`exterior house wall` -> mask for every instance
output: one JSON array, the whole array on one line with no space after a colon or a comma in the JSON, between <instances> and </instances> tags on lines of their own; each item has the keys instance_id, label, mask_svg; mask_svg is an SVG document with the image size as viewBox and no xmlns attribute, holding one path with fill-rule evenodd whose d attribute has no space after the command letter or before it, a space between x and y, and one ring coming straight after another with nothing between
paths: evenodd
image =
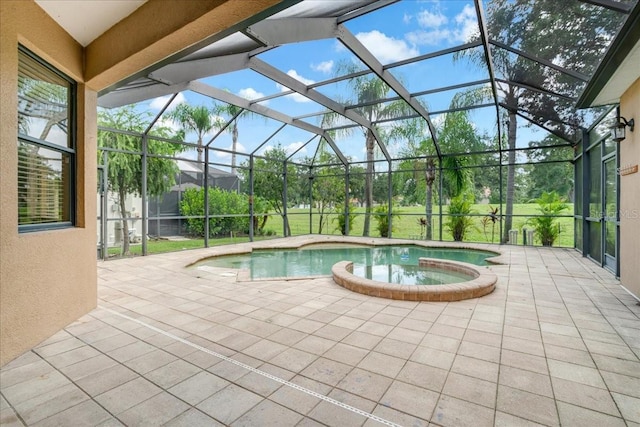
<instances>
[{"instance_id":1,"label":"exterior house wall","mask_svg":"<svg viewBox=\"0 0 640 427\"><path fill-rule=\"evenodd\" d=\"M622 285L640 300L640 240L638 232L640 228L640 172L620 176L620 278ZM635 119L635 127L634 132L630 132L628 126L626 130L626 138L620 144L620 166L622 170L627 166L636 166L640 164L640 79L638 79L625 91L620 100L620 114L628 120Z\"/></svg>"},{"instance_id":2,"label":"exterior house wall","mask_svg":"<svg viewBox=\"0 0 640 427\"><path fill-rule=\"evenodd\" d=\"M72 38L39 7L31 1L4 1L0 2L0 118L0 184L0 366L48 337L96 306L97 278L95 255L96 169L96 92L89 89L83 84L83 48ZM24 233L18 233L17 114L18 43L23 45L78 82L76 159L77 163L76 186L76 227L56 230Z\"/></svg>"},{"instance_id":3,"label":"exterior house wall","mask_svg":"<svg viewBox=\"0 0 640 427\"><path fill-rule=\"evenodd\" d=\"M77 42L32 0L1 0L0 6L0 176L0 367L97 306L97 272L96 268L97 204L97 93L185 49L195 50L204 42L235 32L234 27L257 21L283 8L282 0L232 0L180 1L150 0L84 48ZM18 47L20 43L78 83L76 161L76 226L71 228L18 234L18 176L17 121Z\"/></svg>"}]
</instances>

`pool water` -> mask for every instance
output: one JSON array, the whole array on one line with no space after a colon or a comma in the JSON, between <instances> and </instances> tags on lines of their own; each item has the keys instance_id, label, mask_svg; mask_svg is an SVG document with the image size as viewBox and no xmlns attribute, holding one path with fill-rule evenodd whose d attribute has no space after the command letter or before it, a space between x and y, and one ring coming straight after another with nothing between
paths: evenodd
<instances>
[{"instance_id":1,"label":"pool water","mask_svg":"<svg viewBox=\"0 0 640 427\"><path fill-rule=\"evenodd\" d=\"M356 276L382 282L392 283L402 285L438 285L464 282L474 279L471 275L460 272L431 267L422 267L415 265L392 264L367 266L354 264L352 273Z\"/></svg>"},{"instance_id":2,"label":"pool water","mask_svg":"<svg viewBox=\"0 0 640 427\"><path fill-rule=\"evenodd\" d=\"M372 247L351 245L347 246L314 247L308 248L294 249L255 250L251 253L236 255L214 257L200 261L194 267L205 266L240 269L249 269L251 279L260 279L278 277L302 277L307 276L330 275L332 266L340 261L351 261L355 264L368 266L393 264L418 266L418 258L423 257L443 259L465 262L477 265L487 265L486 258L496 256L493 252L475 250L451 248L427 248L409 245L387 246Z\"/></svg>"}]
</instances>

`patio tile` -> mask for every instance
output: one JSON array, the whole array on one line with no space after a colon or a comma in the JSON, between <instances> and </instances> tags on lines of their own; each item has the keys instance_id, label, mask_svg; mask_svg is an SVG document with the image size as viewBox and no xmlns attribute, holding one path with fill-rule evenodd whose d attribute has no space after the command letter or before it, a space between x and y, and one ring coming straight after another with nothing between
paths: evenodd
<instances>
[{"instance_id":1,"label":"patio tile","mask_svg":"<svg viewBox=\"0 0 640 427\"><path fill-rule=\"evenodd\" d=\"M405 364L405 360L400 358L372 351L364 357L364 358L358 365L359 368L363 369L389 377L394 378L399 372Z\"/></svg>"},{"instance_id":2,"label":"patio tile","mask_svg":"<svg viewBox=\"0 0 640 427\"><path fill-rule=\"evenodd\" d=\"M197 408L225 425L229 425L243 414L263 400L260 396L237 386L231 384L217 392L197 405Z\"/></svg>"},{"instance_id":3,"label":"patio tile","mask_svg":"<svg viewBox=\"0 0 640 427\"><path fill-rule=\"evenodd\" d=\"M385 338L373 349L377 352L392 356L398 357L407 360L417 347L417 345L404 342L389 338Z\"/></svg>"},{"instance_id":4,"label":"patio tile","mask_svg":"<svg viewBox=\"0 0 640 427\"><path fill-rule=\"evenodd\" d=\"M600 372L609 390L630 396L640 398L640 378L637 378L628 376L605 371L600 371Z\"/></svg>"},{"instance_id":5,"label":"patio tile","mask_svg":"<svg viewBox=\"0 0 640 427\"><path fill-rule=\"evenodd\" d=\"M419 418L391 408L379 404L371 413L376 416L402 426L423 427L429 426L428 420ZM363 427L377 427L381 425L378 421L371 419L367 419Z\"/></svg>"},{"instance_id":6,"label":"patio tile","mask_svg":"<svg viewBox=\"0 0 640 427\"><path fill-rule=\"evenodd\" d=\"M44 419L39 422L34 424L34 426L72 426L77 427L88 426L96 426L104 423L110 420L114 420L112 416L100 406L92 400L87 400L49 417Z\"/></svg>"},{"instance_id":7,"label":"patio tile","mask_svg":"<svg viewBox=\"0 0 640 427\"><path fill-rule=\"evenodd\" d=\"M229 382L208 372L200 372L168 389L167 391L184 401L194 406L201 402L215 393L221 390L229 384Z\"/></svg>"},{"instance_id":8,"label":"patio tile","mask_svg":"<svg viewBox=\"0 0 640 427\"><path fill-rule=\"evenodd\" d=\"M133 343L107 352L108 355L113 358L119 362L123 363L127 361L151 352L157 350L155 347L142 341L137 341Z\"/></svg>"},{"instance_id":9,"label":"patio tile","mask_svg":"<svg viewBox=\"0 0 640 427\"><path fill-rule=\"evenodd\" d=\"M621 416L611 395L607 390L557 378L553 378L553 388L556 400L561 401L593 410L615 416Z\"/></svg>"},{"instance_id":10,"label":"patio tile","mask_svg":"<svg viewBox=\"0 0 640 427\"><path fill-rule=\"evenodd\" d=\"M243 353L253 357L259 358L263 360L267 361L281 352L287 349L288 347L282 344L267 339L263 339L248 347L243 350Z\"/></svg>"},{"instance_id":11,"label":"patio tile","mask_svg":"<svg viewBox=\"0 0 640 427\"><path fill-rule=\"evenodd\" d=\"M560 419L562 426L574 427L593 426L624 427L626 424L621 418L615 417L581 407L562 402L557 402Z\"/></svg>"},{"instance_id":12,"label":"patio tile","mask_svg":"<svg viewBox=\"0 0 640 427\"><path fill-rule=\"evenodd\" d=\"M633 397L617 393L612 393L612 395L625 420L630 421L636 423L640 423L640 399Z\"/></svg>"},{"instance_id":13,"label":"patio tile","mask_svg":"<svg viewBox=\"0 0 640 427\"><path fill-rule=\"evenodd\" d=\"M91 396L96 396L114 388L124 384L139 376L137 374L128 368L122 365L116 365L84 377L76 381L76 384Z\"/></svg>"},{"instance_id":14,"label":"patio tile","mask_svg":"<svg viewBox=\"0 0 640 427\"><path fill-rule=\"evenodd\" d=\"M497 383L498 377L499 366L498 364L485 361L460 355L457 355L455 359L450 371L492 382Z\"/></svg>"},{"instance_id":15,"label":"patio tile","mask_svg":"<svg viewBox=\"0 0 640 427\"><path fill-rule=\"evenodd\" d=\"M451 353L456 353L459 348L461 341L460 339L456 338L432 334L433 333L427 333L424 337L420 343L420 345L431 348L444 351Z\"/></svg>"},{"instance_id":16,"label":"patio tile","mask_svg":"<svg viewBox=\"0 0 640 427\"><path fill-rule=\"evenodd\" d=\"M341 340L352 332L352 330L348 328L328 324L315 331L314 335L324 338L340 341Z\"/></svg>"},{"instance_id":17,"label":"patio tile","mask_svg":"<svg viewBox=\"0 0 640 427\"><path fill-rule=\"evenodd\" d=\"M302 414L306 414L319 404L320 399L310 394L305 393L288 386L281 387L270 396L269 399ZM309 390L325 395L330 392L331 386L300 376L297 376L291 380L292 383Z\"/></svg>"},{"instance_id":18,"label":"patio tile","mask_svg":"<svg viewBox=\"0 0 640 427\"><path fill-rule=\"evenodd\" d=\"M358 328L356 332L361 332L381 337L387 336L394 328L393 326L380 324L375 322L367 322Z\"/></svg>"},{"instance_id":19,"label":"patio tile","mask_svg":"<svg viewBox=\"0 0 640 427\"><path fill-rule=\"evenodd\" d=\"M475 343L466 341L462 341L458 349L457 354L458 354L483 360L495 363L499 363L501 354L500 349L496 347Z\"/></svg>"},{"instance_id":20,"label":"patio tile","mask_svg":"<svg viewBox=\"0 0 640 427\"><path fill-rule=\"evenodd\" d=\"M242 351L247 348L261 340L262 339L258 336L243 332L238 331L218 341L219 344L234 350L237 351Z\"/></svg>"},{"instance_id":21,"label":"patio tile","mask_svg":"<svg viewBox=\"0 0 640 427\"><path fill-rule=\"evenodd\" d=\"M75 349L79 347L85 346L86 344L80 340L74 337L69 337L69 338L50 344L37 347L32 350L42 357L49 357Z\"/></svg>"},{"instance_id":22,"label":"patio tile","mask_svg":"<svg viewBox=\"0 0 640 427\"><path fill-rule=\"evenodd\" d=\"M494 427L536 427L543 426L543 424L536 423L532 421L528 420L509 414L500 411L496 411L495 416Z\"/></svg>"},{"instance_id":23,"label":"patio tile","mask_svg":"<svg viewBox=\"0 0 640 427\"><path fill-rule=\"evenodd\" d=\"M309 335L296 343L292 347L312 354L321 355L323 354L336 344L336 341L329 339L318 337L313 335Z\"/></svg>"},{"instance_id":24,"label":"patio tile","mask_svg":"<svg viewBox=\"0 0 640 427\"><path fill-rule=\"evenodd\" d=\"M41 376L49 374L55 371L53 367L43 360L38 357L37 361L16 367L11 369L4 367L0 372L0 382L3 388L9 387L17 384L37 378Z\"/></svg>"},{"instance_id":25,"label":"patio tile","mask_svg":"<svg viewBox=\"0 0 640 427\"><path fill-rule=\"evenodd\" d=\"M447 352L419 346L411 356L409 360L419 363L446 370L450 369L456 356L454 353Z\"/></svg>"},{"instance_id":26,"label":"patio tile","mask_svg":"<svg viewBox=\"0 0 640 427\"><path fill-rule=\"evenodd\" d=\"M344 343L369 350L373 349L381 341L381 337L371 334L363 332L355 331L341 341Z\"/></svg>"},{"instance_id":27,"label":"patio tile","mask_svg":"<svg viewBox=\"0 0 640 427\"><path fill-rule=\"evenodd\" d=\"M368 354L367 350L357 347L342 343L339 343L324 353L323 357L340 362L353 366L355 366Z\"/></svg>"},{"instance_id":28,"label":"patio tile","mask_svg":"<svg viewBox=\"0 0 640 427\"><path fill-rule=\"evenodd\" d=\"M598 369L635 377L640 379L640 362L618 359L613 357L596 354L592 355Z\"/></svg>"},{"instance_id":29,"label":"patio tile","mask_svg":"<svg viewBox=\"0 0 640 427\"><path fill-rule=\"evenodd\" d=\"M525 370L507 366L502 366L500 370L499 383L510 387L553 398L553 393L551 383L551 378L547 375L540 374Z\"/></svg>"},{"instance_id":30,"label":"patio tile","mask_svg":"<svg viewBox=\"0 0 640 427\"><path fill-rule=\"evenodd\" d=\"M348 392L365 398L370 400L377 401L382 397L392 382L390 378L357 368L353 370L337 384L337 387Z\"/></svg>"},{"instance_id":31,"label":"patio tile","mask_svg":"<svg viewBox=\"0 0 640 427\"><path fill-rule=\"evenodd\" d=\"M447 370L442 369L410 361L407 361L405 365L395 379L434 391L439 392L441 391L445 383L448 374Z\"/></svg>"},{"instance_id":32,"label":"patio tile","mask_svg":"<svg viewBox=\"0 0 640 427\"><path fill-rule=\"evenodd\" d=\"M81 402L88 400L88 396L75 386L69 384L20 403L14 406L15 410L19 413L23 420L29 425L56 414L76 405Z\"/></svg>"},{"instance_id":33,"label":"patio tile","mask_svg":"<svg viewBox=\"0 0 640 427\"><path fill-rule=\"evenodd\" d=\"M554 377L576 382L595 387L606 388L606 386L597 369L560 361L552 360L548 360L549 371L552 377Z\"/></svg>"},{"instance_id":34,"label":"patio tile","mask_svg":"<svg viewBox=\"0 0 640 427\"><path fill-rule=\"evenodd\" d=\"M303 351L292 348L289 348L276 356L269 361L271 363L293 372L300 372L315 360L317 356Z\"/></svg>"},{"instance_id":35,"label":"patio tile","mask_svg":"<svg viewBox=\"0 0 640 427\"><path fill-rule=\"evenodd\" d=\"M124 364L133 370L141 374L144 374L161 367L178 359L176 357L162 350L155 350L127 361Z\"/></svg>"},{"instance_id":36,"label":"patio tile","mask_svg":"<svg viewBox=\"0 0 640 427\"><path fill-rule=\"evenodd\" d=\"M164 427L194 427L198 426L217 427L221 427L225 426L197 409L192 408L184 412L168 422L164 424Z\"/></svg>"},{"instance_id":37,"label":"patio tile","mask_svg":"<svg viewBox=\"0 0 640 427\"><path fill-rule=\"evenodd\" d=\"M283 426L292 426L304 418L300 414L268 400L264 400L254 407L230 425L235 427L246 426L272 426L276 427Z\"/></svg>"},{"instance_id":38,"label":"patio tile","mask_svg":"<svg viewBox=\"0 0 640 427\"><path fill-rule=\"evenodd\" d=\"M555 403L553 399L538 395L515 389L510 387L499 385L498 388L497 409L506 413L535 422L546 425L558 425L559 422Z\"/></svg>"},{"instance_id":39,"label":"patio tile","mask_svg":"<svg viewBox=\"0 0 640 427\"><path fill-rule=\"evenodd\" d=\"M134 426L157 426L169 421L189 409L189 406L166 392L162 392L118 415L118 417L125 425Z\"/></svg>"},{"instance_id":40,"label":"patio tile","mask_svg":"<svg viewBox=\"0 0 640 427\"><path fill-rule=\"evenodd\" d=\"M577 350L565 347L562 347L546 343L545 348L546 358L577 364L589 367L595 367L595 365L590 354L586 351Z\"/></svg>"},{"instance_id":41,"label":"patio tile","mask_svg":"<svg viewBox=\"0 0 640 427\"><path fill-rule=\"evenodd\" d=\"M85 346L78 347L68 351L51 356L46 357L47 362L51 364L58 369L60 369L66 366L87 360L100 355L100 352L89 346L85 345Z\"/></svg>"},{"instance_id":42,"label":"patio tile","mask_svg":"<svg viewBox=\"0 0 640 427\"><path fill-rule=\"evenodd\" d=\"M391 339L411 344L419 344L423 340L425 336L424 332L414 330L401 327L394 327L385 337Z\"/></svg>"},{"instance_id":43,"label":"patio tile","mask_svg":"<svg viewBox=\"0 0 640 427\"><path fill-rule=\"evenodd\" d=\"M454 373L450 373L442 390L442 394L460 399L490 408L494 408L496 402L497 384L492 382L482 380Z\"/></svg>"},{"instance_id":44,"label":"patio tile","mask_svg":"<svg viewBox=\"0 0 640 427\"><path fill-rule=\"evenodd\" d=\"M267 337L270 340L282 344L286 346L291 346L293 345L307 336L305 333L285 328L284 328Z\"/></svg>"},{"instance_id":45,"label":"patio tile","mask_svg":"<svg viewBox=\"0 0 640 427\"><path fill-rule=\"evenodd\" d=\"M638 357L630 350L628 346L624 345L618 345L585 339L584 341L586 346L591 353L599 354L632 361L637 361Z\"/></svg>"},{"instance_id":46,"label":"patio tile","mask_svg":"<svg viewBox=\"0 0 640 427\"><path fill-rule=\"evenodd\" d=\"M0 410L0 425L7 427L22 427L24 426L23 422L19 420L17 414L10 408Z\"/></svg>"},{"instance_id":47,"label":"patio tile","mask_svg":"<svg viewBox=\"0 0 640 427\"><path fill-rule=\"evenodd\" d=\"M329 385L335 386L337 384L352 370L351 366L338 362L324 358L318 358L301 372L301 375Z\"/></svg>"},{"instance_id":48,"label":"patio tile","mask_svg":"<svg viewBox=\"0 0 640 427\"><path fill-rule=\"evenodd\" d=\"M545 357L544 348L541 342L518 338L504 336L502 344L503 349L506 349L536 356Z\"/></svg>"},{"instance_id":49,"label":"patio tile","mask_svg":"<svg viewBox=\"0 0 640 427\"><path fill-rule=\"evenodd\" d=\"M72 383L59 372L54 371L5 388L2 382L3 387L2 392L7 401L15 406L21 403L66 386Z\"/></svg>"},{"instance_id":50,"label":"patio tile","mask_svg":"<svg viewBox=\"0 0 640 427\"><path fill-rule=\"evenodd\" d=\"M464 328L446 325L439 324L435 323L428 331L430 335L439 335L445 337L451 338L455 338L461 340L465 332Z\"/></svg>"},{"instance_id":51,"label":"patio tile","mask_svg":"<svg viewBox=\"0 0 640 427\"><path fill-rule=\"evenodd\" d=\"M449 396L442 395L437 404L431 421L443 426L462 427L466 426L473 427L478 427L485 426L489 427L494 425L494 410Z\"/></svg>"},{"instance_id":52,"label":"patio tile","mask_svg":"<svg viewBox=\"0 0 640 427\"><path fill-rule=\"evenodd\" d=\"M435 392L423 389L413 385L398 381L394 381L389 388L380 401L380 404L401 411L419 418L426 419L432 414L438 400L439 395Z\"/></svg>"},{"instance_id":53,"label":"patio tile","mask_svg":"<svg viewBox=\"0 0 640 427\"><path fill-rule=\"evenodd\" d=\"M167 389L192 376L201 371L201 368L198 367L183 360L178 359L152 371L145 374L145 377L164 389Z\"/></svg>"},{"instance_id":54,"label":"patio tile","mask_svg":"<svg viewBox=\"0 0 640 427\"><path fill-rule=\"evenodd\" d=\"M95 397L96 401L110 412L117 415L138 404L160 393L161 389L145 379L140 377L123 384Z\"/></svg>"},{"instance_id":55,"label":"patio tile","mask_svg":"<svg viewBox=\"0 0 640 427\"><path fill-rule=\"evenodd\" d=\"M549 372L546 359L543 357L526 354L510 350L502 350L502 354L499 362L504 365L527 370L547 375Z\"/></svg>"},{"instance_id":56,"label":"patio tile","mask_svg":"<svg viewBox=\"0 0 640 427\"><path fill-rule=\"evenodd\" d=\"M59 370L73 381L76 381L84 377L101 371L110 367L115 366L117 362L103 354L99 354L99 355L89 359L61 368Z\"/></svg>"}]
</instances>

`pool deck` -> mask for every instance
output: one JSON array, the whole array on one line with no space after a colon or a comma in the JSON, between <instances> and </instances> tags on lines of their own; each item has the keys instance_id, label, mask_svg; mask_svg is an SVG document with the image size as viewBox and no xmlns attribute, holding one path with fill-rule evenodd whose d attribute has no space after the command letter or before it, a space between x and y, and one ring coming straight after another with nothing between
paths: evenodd
<instances>
[{"instance_id":1,"label":"pool deck","mask_svg":"<svg viewBox=\"0 0 640 427\"><path fill-rule=\"evenodd\" d=\"M354 293L335 284L330 277L295 280L236 281L236 271L220 268L188 269L184 266L206 256L249 247L267 247L323 241L323 236L306 236L280 240L188 251L98 263L98 308L0 369L0 425L75 426L194 426L315 425L348 426L400 425L413 426L511 426L556 425L640 427L640 307L611 274L572 250L513 246L464 245L481 249L498 249L505 264L489 267L499 277L495 291L485 297L457 302L415 302L384 299ZM383 242L387 239L352 239L348 241Z\"/></svg>"}]
</instances>

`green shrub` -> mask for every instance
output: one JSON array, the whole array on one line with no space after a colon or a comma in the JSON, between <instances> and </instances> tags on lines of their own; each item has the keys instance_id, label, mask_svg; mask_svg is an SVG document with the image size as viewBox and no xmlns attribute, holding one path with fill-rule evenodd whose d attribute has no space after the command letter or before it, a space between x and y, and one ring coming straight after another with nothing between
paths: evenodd
<instances>
[{"instance_id":1,"label":"green shrub","mask_svg":"<svg viewBox=\"0 0 640 427\"><path fill-rule=\"evenodd\" d=\"M537 237L543 246L552 246L558 236L560 231L556 216L568 207L568 206L560 196L554 191L552 192L543 192L541 196L534 201L538 204L538 211L543 215L529 219L528 223L533 226Z\"/></svg>"},{"instance_id":2,"label":"green shrub","mask_svg":"<svg viewBox=\"0 0 640 427\"><path fill-rule=\"evenodd\" d=\"M375 208L373 217L376 222L376 228L381 237L389 237L389 220L388 209L387 205L382 205ZM395 218L399 218L399 212L392 215ZM395 229L395 227L392 228Z\"/></svg>"},{"instance_id":3,"label":"green shrub","mask_svg":"<svg viewBox=\"0 0 640 427\"><path fill-rule=\"evenodd\" d=\"M217 188L209 188L209 237L227 235L231 233L248 233L250 220L249 215L249 203L247 195L227 191ZM204 188L190 188L183 193L180 208L181 214L185 216L205 216L204 199ZM195 236L204 237L205 218L188 218L187 225L189 233ZM266 220L256 221L255 228L261 229L265 226Z\"/></svg>"},{"instance_id":4,"label":"green shrub","mask_svg":"<svg viewBox=\"0 0 640 427\"><path fill-rule=\"evenodd\" d=\"M462 194L451 199L449 207L449 216L446 223L446 227L451 233L454 241L463 241L466 233L472 228L474 228L474 223L473 218L468 215L474 213L472 209L474 199L465 194Z\"/></svg>"},{"instance_id":5,"label":"green shrub","mask_svg":"<svg viewBox=\"0 0 640 427\"><path fill-rule=\"evenodd\" d=\"M338 226L334 229L338 231L343 235L347 235L346 224L347 215L344 210L337 211L337 216L331 221L337 222ZM350 206L348 215L349 227L350 230L354 229L354 224L356 216L355 213L355 206Z\"/></svg>"}]
</instances>

